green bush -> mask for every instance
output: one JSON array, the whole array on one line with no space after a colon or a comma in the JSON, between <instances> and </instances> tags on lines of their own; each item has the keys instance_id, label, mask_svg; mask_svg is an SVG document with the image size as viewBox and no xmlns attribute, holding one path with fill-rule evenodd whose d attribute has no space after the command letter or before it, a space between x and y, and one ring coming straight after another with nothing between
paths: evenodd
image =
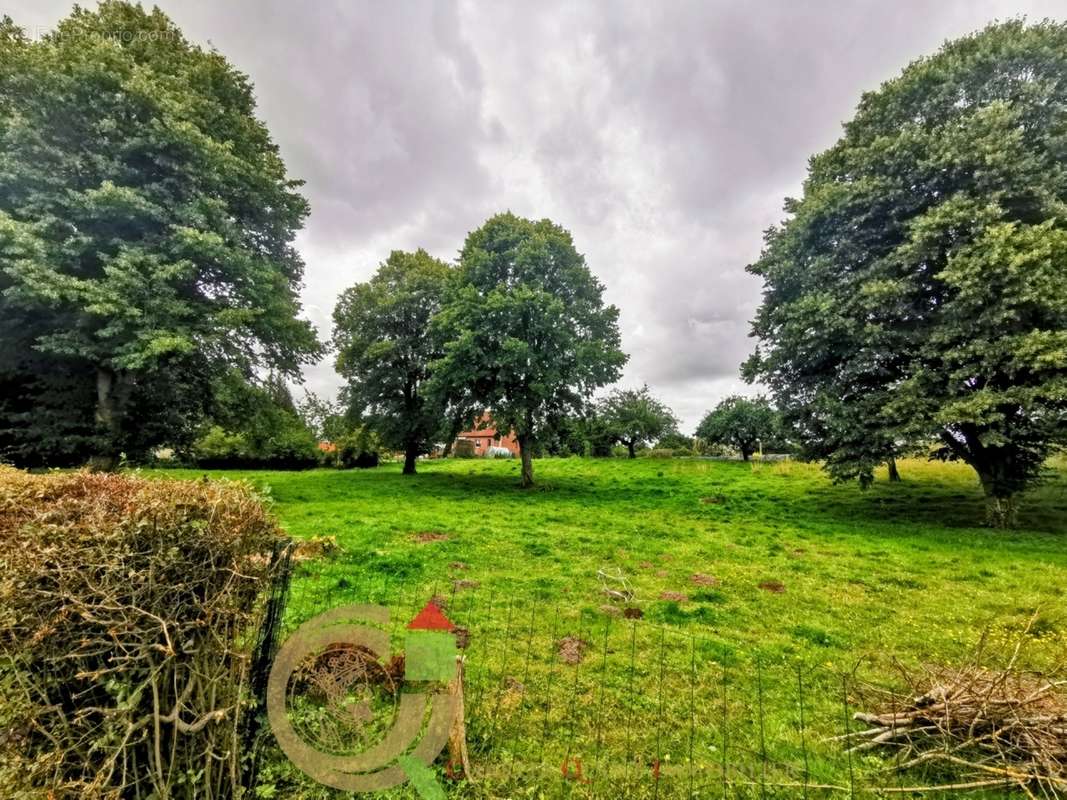
<instances>
[{"instance_id":1,"label":"green bush","mask_svg":"<svg viewBox=\"0 0 1067 800\"><path fill-rule=\"evenodd\" d=\"M198 463L208 463L222 461L230 459L246 459L250 457L250 447L245 436L239 433L231 433L226 431L220 426L214 425L194 443L193 448L194 456Z\"/></svg>"},{"instance_id":2,"label":"green bush","mask_svg":"<svg viewBox=\"0 0 1067 800\"><path fill-rule=\"evenodd\" d=\"M317 441L311 431L293 415L279 415L284 417L283 423L268 431L228 431L217 425L210 428L194 443L192 450L193 459L198 467L209 469L306 469L316 466L320 459Z\"/></svg>"},{"instance_id":3,"label":"green bush","mask_svg":"<svg viewBox=\"0 0 1067 800\"><path fill-rule=\"evenodd\" d=\"M4 798L215 798L239 796L255 709L247 692L257 630L264 624L267 595L279 576L277 555L287 542L249 485L227 482L152 480L109 474L80 473L32 475L0 467L0 722L0 785Z\"/></svg>"},{"instance_id":4,"label":"green bush","mask_svg":"<svg viewBox=\"0 0 1067 800\"><path fill-rule=\"evenodd\" d=\"M649 449L645 455L650 458L661 459L669 459L674 457L675 453L674 449L665 448Z\"/></svg>"},{"instance_id":5,"label":"green bush","mask_svg":"<svg viewBox=\"0 0 1067 800\"><path fill-rule=\"evenodd\" d=\"M336 449L326 457L326 461L332 466L344 469L355 468L370 468L377 467L380 461L381 443L379 437L366 426L362 426L338 438L334 443Z\"/></svg>"}]
</instances>

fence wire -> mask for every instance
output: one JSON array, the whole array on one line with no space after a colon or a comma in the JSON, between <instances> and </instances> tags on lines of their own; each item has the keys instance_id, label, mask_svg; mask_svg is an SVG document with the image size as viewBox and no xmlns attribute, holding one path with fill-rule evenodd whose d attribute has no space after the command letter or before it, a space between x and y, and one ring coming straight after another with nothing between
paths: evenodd
<instances>
[{"instance_id":1,"label":"fence wire","mask_svg":"<svg viewBox=\"0 0 1067 800\"><path fill-rule=\"evenodd\" d=\"M329 581L306 580L294 589L307 616L347 603L378 603L390 607L393 640L431 597L465 633L465 686L467 735L473 769L472 785L451 784L450 794L467 797L627 798L655 800L679 798L841 798L881 796L906 797L892 755L851 752L844 737L854 729L856 675L823 665L727 649L712 630L697 631L626 616L624 607L573 608L555 599L539 599L485 589L461 580L446 584L417 585L396 581L358 589ZM908 778L909 786L938 780L941 776L918 771ZM931 792L922 797L955 797L950 792ZM1009 789L987 797L1014 796Z\"/></svg>"}]
</instances>

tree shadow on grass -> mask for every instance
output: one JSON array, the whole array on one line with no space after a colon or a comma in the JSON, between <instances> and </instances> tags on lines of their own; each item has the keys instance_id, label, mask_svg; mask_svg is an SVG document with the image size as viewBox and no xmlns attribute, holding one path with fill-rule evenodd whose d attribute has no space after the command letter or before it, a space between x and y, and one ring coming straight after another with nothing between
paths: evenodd
<instances>
[{"instance_id":1,"label":"tree shadow on grass","mask_svg":"<svg viewBox=\"0 0 1067 800\"><path fill-rule=\"evenodd\" d=\"M926 477L922 482L879 483L866 490L850 485L828 486L805 493L804 499L797 504L797 511L808 518L824 518L840 525L855 526L857 522L890 524L894 526L916 526L916 534L927 535L938 528L953 531L967 529L1008 540L1019 534L1037 533L1063 535L1067 526L1067 485L1058 478L1027 493L1022 500L1018 526L1010 530L994 530L985 525L985 502L981 489L976 485L971 489L955 481L937 481Z\"/></svg>"}]
</instances>

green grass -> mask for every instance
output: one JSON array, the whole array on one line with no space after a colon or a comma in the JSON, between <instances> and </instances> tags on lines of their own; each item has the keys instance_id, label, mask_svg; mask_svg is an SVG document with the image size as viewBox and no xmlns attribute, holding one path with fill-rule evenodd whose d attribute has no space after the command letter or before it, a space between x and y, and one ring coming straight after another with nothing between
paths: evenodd
<instances>
[{"instance_id":1,"label":"green grass","mask_svg":"<svg viewBox=\"0 0 1067 800\"><path fill-rule=\"evenodd\" d=\"M433 594L446 597L451 617L470 628L468 722L477 783L453 786L455 796L644 797L720 796L724 729L732 796L801 796L803 789L771 785L806 781L837 786L896 785L898 778L878 772L889 763L876 756L848 757L828 737L841 733L846 716L843 698L860 702L859 679L893 682L892 658L909 665L962 662L985 633L994 663L1037 612L1022 657L1026 667L1050 669L1067 649L1067 482L1061 469L1027 498L1017 531L982 528L983 504L974 474L962 466L903 461L903 483L878 482L868 491L831 484L815 466L791 463L755 465L697 460L548 460L536 461L537 488L518 489L516 462L471 460L421 463L417 477L401 476L397 464L365 472L216 473L249 480L268 491L283 527L296 538L336 537L340 553L299 564L286 620L291 626L344 602L379 602L393 607L395 628ZM625 574L644 617L639 623L609 615L599 569ZM327 797L278 762L266 772L281 796ZM577 636L589 645L578 666L562 663L555 651L562 636ZM562 779L566 755L581 758L592 784ZM805 728L799 726L798 678L804 681ZM696 585L694 574L713 575L718 585ZM652 777L655 760L662 762L658 787ZM199 471L165 471L164 475L199 476ZM678 592L687 599L661 599L662 592ZM418 533L446 534L421 543Z\"/></svg>"}]
</instances>

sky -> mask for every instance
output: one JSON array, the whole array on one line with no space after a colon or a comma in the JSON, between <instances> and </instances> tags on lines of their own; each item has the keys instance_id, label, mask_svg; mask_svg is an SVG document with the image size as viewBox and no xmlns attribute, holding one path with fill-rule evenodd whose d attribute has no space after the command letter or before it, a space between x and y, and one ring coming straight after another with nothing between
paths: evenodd
<instances>
[{"instance_id":1,"label":"sky","mask_svg":"<svg viewBox=\"0 0 1067 800\"><path fill-rule=\"evenodd\" d=\"M1064 0L894 0L779 0L759 3L622 0L520 2L297 0L163 0L159 3L191 41L216 48L250 77L264 118L293 177L303 179L312 212L297 242L306 263L303 309L327 339L332 310L340 290L369 278L391 250L423 248L443 259L454 260L468 232L499 211L552 220L569 229L609 301L619 307L623 348L630 358L619 386L646 384L675 411L687 433L725 395L759 391L738 379L738 367L755 346L748 325L760 300L761 285L744 267L759 257L764 229L782 220L783 198L799 195L809 157L835 143L862 94L898 74L907 63L995 19L1067 17ZM73 5L63 0L0 0L0 8L33 35L50 29ZM305 371L306 387L325 397L335 395L339 382L329 357Z\"/></svg>"}]
</instances>

